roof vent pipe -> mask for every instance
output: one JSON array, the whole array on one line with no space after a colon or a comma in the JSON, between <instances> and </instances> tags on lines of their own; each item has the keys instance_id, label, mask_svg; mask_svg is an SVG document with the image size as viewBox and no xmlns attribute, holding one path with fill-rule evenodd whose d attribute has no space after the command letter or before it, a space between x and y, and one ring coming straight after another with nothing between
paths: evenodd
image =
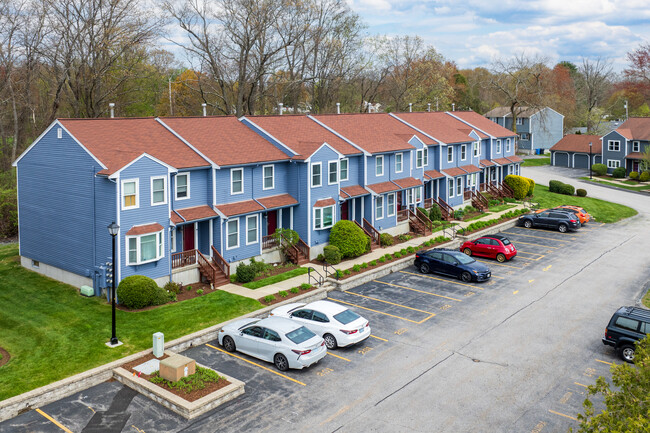
<instances>
[{"instance_id":1,"label":"roof vent pipe","mask_svg":"<svg viewBox=\"0 0 650 433\"><path fill-rule=\"evenodd\" d=\"M427 108L428 106L427 111L430 112L431 112L431 103L427 103Z\"/></svg>"},{"instance_id":2,"label":"roof vent pipe","mask_svg":"<svg viewBox=\"0 0 650 433\"><path fill-rule=\"evenodd\" d=\"M412 103L409 103L409 112L412 112Z\"/></svg>"},{"instance_id":3,"label":"roof vent pipe","mask_svg":"<svg viewBox=\"0 0 650 433\"><path fill-rule=\"evenodd\" d=\"M279 110L279 114L282 115L283 113L283 103L278 103Z\"/></svg>"},{"instance_id":4,"label":"roof vent pipe","mask_svg":"<svg viewBox=\"0 0 650 433\"><path fill-rule=\"evenodd\" d=\"M337 114L340 114L340 102L337 102L336 104L337 110Z\"/></svg>"},{"instance_id":5,"label":"roof vent pipe","mask_svg":"<svg viewBox=\"0 0 650 433\"><path fill-rule=\"evenodd\" d=\"M205 103L200 104L202 105L203 117L206 117L207 115L207 104Z\"/></svg>"},{"instance_id":6,"label":"roof vent pipe","mask_svg":"<svg viewBox=\"0 0 650 433\"><path fill-rule=\"evenodd\" d=\"M115 103L109 103L110 114L110 118L114 118L114 111Z\"/></svg>"},{"instance_id":7,"label":"roof vent pipe","mask_svg":"<svg viewBox=\"0 0 650 433\"><path fill-rule=\"evenodd\" d=\"M371 103L368 103L367 105L368 109L368 113L371 113Z\"/></svg>"},{"instance_id":8,"label":"roof vent pipe","mask_svg":"<svg viewBox=\"0 0 650 433\"><path fill-rule=\"evenodd\" d=\"M452 103L452 111L455 111L455 103Z\"/></svg>"}]
</instances>

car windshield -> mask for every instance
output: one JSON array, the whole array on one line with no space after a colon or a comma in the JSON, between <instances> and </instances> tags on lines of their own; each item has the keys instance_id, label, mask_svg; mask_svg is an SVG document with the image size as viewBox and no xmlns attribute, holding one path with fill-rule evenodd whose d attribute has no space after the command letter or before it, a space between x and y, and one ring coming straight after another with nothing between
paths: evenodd
<instances>
[{"instance_id":1,"label":"car windshield","mask_svg":"<svg viewBox=\"0 0 650 433\"><path fill-rule=\"evenodd\" d=\"M505 246L509 245L512 243L506 238L502 238L501 241Z\"/></svg>"},{"instance_id":2,"label":"car windshield","mask_svg":"<svg viewBox=\"0 0 650 433\"><path fill-rule=\"evenodd\" d=\"M465 265L468 264L473 263L476 261L475 260L468 256L464 254L453 254L453 257L457 259L460 263Z\"/></svg>"},{"instance_id":3,"label":"car windshield","mask_svg":"<svg viewBox=\"0 0 650 433\"><path fill-rule=\"evenodd\" d=\"M296 344L300 344L317 335L311 331L304 326L297 329L286 334L287 338Z\"/></svg>"},{"instance_id":4,"label":"car windshield","mask_svg":"<svg viewBox=\"0 0 650 433\"><path fill-rule=\"evenodd\" d=\"M347 309L333 316L336 320L343 324L347 324L361 317L356 313L348 309Z\"/></svg>"}]
</instances>

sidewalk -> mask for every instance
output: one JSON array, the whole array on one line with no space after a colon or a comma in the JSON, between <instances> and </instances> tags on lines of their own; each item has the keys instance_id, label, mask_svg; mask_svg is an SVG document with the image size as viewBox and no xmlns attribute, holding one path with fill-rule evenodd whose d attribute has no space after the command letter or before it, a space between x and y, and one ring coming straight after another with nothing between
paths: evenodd
<instances>
[{"instance_id":1,"label":"sidewalk","mask_svg":"<svg viewBox=\"0 0 650 433\"><path fill-rule=\"evenodd\" d=\"M268 295L275 294L279 291L283 290L287 291L292 288L304 283L308 283L308 274L304 274L281 282L256 289L250 289L231 283L218 287L218 289L231 293L255 299L258 299ZM356 264L366 263L377 259L386 254L390 254L410 246L417 247L424 242L428 240L442 235L442 232L438 231L430 235L417 237L405 242L390 246L377 249L367 254L351 259L343 261L340 264L336 265L336 269L342 270L350 268ZM465 228L470 224L477 221L494 219L510 211L518 209L524 208L524 204L517 204L516 206L506 210L486 215L481 218L470 221L456 222L456 228ZM321 266L313 263L307 263L302 267L311 267L317 270L321 275L325 276Z\"/></svg>"}]
</instances>

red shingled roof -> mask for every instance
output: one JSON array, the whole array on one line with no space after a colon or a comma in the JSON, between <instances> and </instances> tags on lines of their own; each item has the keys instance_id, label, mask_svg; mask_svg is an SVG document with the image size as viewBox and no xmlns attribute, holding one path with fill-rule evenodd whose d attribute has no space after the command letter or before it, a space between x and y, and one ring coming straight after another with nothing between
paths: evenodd
<instances>
[{"instance_id":1,"label":"red shingled roof","mask_svg":"<svg viewBox=\"0 0 650 433\"><path fill-rule=\"evenodd\" d=\"M313 207L323 207L330 206L336 204L336 201L332 198L327 198L325 199L321 199L314 203Z\"/></svg>"},{"instance_id":2,"label":"red shingled roof","mask_svg":"<svg viewBox=\"0 0 650 433\"><path fill-rule=\"evenodd\" d=\"M443 178L444 176L443 174L436 170L428 170L424 172L424 175L429 177L431 179Z\"/></svg>"},{"instance_id":3,"label":"red shingled roof","mask_svg":"<svg viewBox=\"0 0 650 433\"><path fill-rule=\"evenodd\" d=\"M477 173L481 172L481 169L475 165L469 164L470 165L466 165L459 167L463 170L468 173Z\"/></svg>"},{"instance_id":4,"label":"red shingled roof","mask_svg":"<svg viewBox=\"0 0 650 433\"><path fill-rule=\"evenodd\" d=\"M480 160L480 165L487 167L495 166L496 164L490 160L486 159L482 159L484 160Z\"/></svg>"},{"instance_id":5,"label":"red shingled roof","mask_svg":"<svg viewBox=\"0 0 650 433\"><path fill-rule=\"evenodd\" d=\"M231 116L217 116L215 117L187 117L161 118L162 121L213 162L221 166L272 161L285 160L289 158L286 154L246 126L236 118Z\"/></svg>"},{"instance_id":6,"label":"red shingled roof","mask_svg":"<svg viewBox=\"0 0 650 433\"><path fill-rule=\"evenodd\" d=\"M370 194L367 190L359 185L352 185L345 187L341 187L341 196L345 198L350 197L355 197Z\"/></svg>"},{"instance_id":7,"label":"red shingled roof","mask_svg":"<svg viewBox=\"0 0 650 433\"><path fill-rule=\"evenodd\" d=\"M200 206L191 207L180 209L175 209L175 211L186 222L210 218L218 216L218 215L210 206L206 205L202 205ZM172 212L172 221L177 224L183 220L176 222L174 219L174 215Z\"/></svg>"},{"instance_id":8,"label":"red shingled roof","mask_svg":"<svg viewBox=\"0 0 650 433\"><path fill-rule=\"evenodd\" d=\"M626 159L643 159L643 154L639 152L632 152L625 156Z\"/></svg>"},{"instance_id":9,"label":"red shingled roof","mask_svg":"<svg viewBox=\"0 0 650 433\"><path fill-rule=\"evenodd\" d=\"M148 154L171 166L178 168L200 167L210 165L207 161L161 125L153 118L102 118L100 119L59 119L60 123L92 154L106 166L108 170L103 170L98 173L111 175L144 153Z\"/></svg>"},{"instance_id":10,"label":"red shingled roof","mask_svg":"<svg viewBox=\"0 0 650 433\"><path fill-rule=\"evenodd\" d=\"M553 146L549 149L552 151L565 151L576 152L589 153L589 142L592 142L592 153L600 154L602 146L601 137L597 135L575 134L570 134L565 136Z\"/></svg>"},{"instance_id":11,"label":"red shingled roof","mask_svg":"<svg viewBox=\"0 0 650 433\"><path fill-rule=\"evenodd\" d=\"M296 199L289 194L279 194L281 195L276 195L262 198L258 198L257 201L263 205L267 209L278 208L293 205L299 203Z\"/></svg>"},{"instance_id":12,"label":"red shingled roof","mask_svg":"<svg viewBox=\"0 0 650 433\"><path fill-rule=\"evenodd\" d=\"M496 158L498 159L494 159L493 162L499 165L507 165L512 163L509 159L505 158Z\"/></svg>"},{"instance_id":13,"label":"red shingled roof","mask_svg":"<svg viewBox=\"0 0 650 433\"><path fill-rule=\"evenodd\" d=\"M387 152L414 148L408 141L415 135L426 144L437 144L434 141L387 114L383 113L366 114L358 113L359 114L323 115L313 116L319 121L370 153Z\"/></svg>"},{"instance_id":14,"label":"red shingled roof","mask_svg":"<svg viewBox=\"0 0 650 433\"><path fill-rule=\"evenodd\" d=\"M509 137L515 137L516 135L514 132L504 127L473 111L458 111L449 114L457 117L492 136L500 138Z\"/></svg>"},{"instance_id":15,"label":"red shingled roof","mask_svg":"<svg viewBox=\"0 0 650 433\"><path fill-rule=\"evenodd\" d=\"M397 191L400 190L400 187L394 183L389 181L385 182L382 182L370 185L367 185L367 188L373 191L377 194L380 194L393 191Z\"/></svg>"},{"instance_id":16,"label":"red shingled roof","mask_svg":"<svg viewBox=\"0 0 650 433\"><path fill-rule=\"evenodd\" d=\"M630 118L620 125L617 131L626 138L636 140L650 140L650 118L645 117L645 118L634 117ZM624 132L621 130L627 130Z\"/></svg>"},{"instance_id":17,"label":"red shingled roof","mask_svg":"<svg viewBox=\"0 0 650 433\"><path fill-rule=\"evenodd\" d=\"M226 217L243 214L252 213L252 212L264 210L264 207L254 200L245 200L247 201L233 202L235 203L220 204L216 206L219 212L225 215Z\"/></svg>"},{"instance_id":18,"label":"red shingled roof","mask_svg":"<svg viewBox=\"0 0 650 433\"><path fill-rule=\"evenodd\" d=\"M361 151L306 116L288 115L280 116L247 116L247 119L260 127L294 151L299 155L294 159L305 159L312 154L325 142L343 155L349 155L360 154Z\"/></svg>"},{"instance_id":19,"label":"red shingled roof","mask_svg":"<svg viewBox=\"0 0 650 433\"><path fill-rule=\"evenodd\" d=\"M158 232L164 229L163 226L157 223L153 223L153 224L134 226L126 232L125 236L135 236L145 234Z\"/></svg>"},{"instance_id":20,"label":"red shingled roof","mask_svg":"<svg viewBox=\"0 0 650 433\"><path fill-rule=\"evenodd\" d=\"M458 167L451 167L453 168L443 169L442 172L443 173L449 176L454 177L468 174L465 171Z\"/></svg>"},{"instance_id":21,"label":"red shingled roof","mask_svg":"<svg viewBox=\"0 0 650 433\"><path fill-rule=\"evenodd\" d=\"M464 123L442 112L416 112L414 113L397 113L396 116L418 129L431 136L446 143L462 143L471 142L476 140L469 136L471 129ZM483 133L482 137L487 137Z\"/></svg>"},{"instance_id":22,"label":"red shingled roof","mask_svg":"<svg viewBox=\"0 0 650 433\"><path fill-rule=\"evenodd\" d=\"M520 157L516 155L511 155L513 156L507 156L506 158L510 160L511 162L515 163L519 163L523 162L523 159Z\"/></svg>"},{"instance_id":23,"label":"red shingled roof","mask_svg":"<svg viewBox=\"0 0 650 433\"><path fill-rule=\"evenodd\" d=\"M407 178L405 178L397 179L393 180L393 183L397 184L401 189L409 188L417 186L422 185L422 181L418 179L411 177Z\"/></svg>"}]
</instances>

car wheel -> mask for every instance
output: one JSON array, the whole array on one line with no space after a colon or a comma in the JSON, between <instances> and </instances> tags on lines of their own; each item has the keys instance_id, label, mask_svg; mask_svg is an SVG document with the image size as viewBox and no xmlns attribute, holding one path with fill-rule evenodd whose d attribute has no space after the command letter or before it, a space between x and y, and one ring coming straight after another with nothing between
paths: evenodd
<instances>
[{"instance_id":1,"label":"car wheel","mask_svg":"<svg viewBox=\"0 0 650 433\"><path fill-rule=\"evenodd\" d=\"M505 262L506 260L506 256L504 254L500 253L498 253L496 257L497 261L500 262Z\"/></svg>"},{"instance_id":2,"label":"car wheel","mask_svg":"<svg viewBox=\"0 0 650 433\"><path fill-rule=\"evenodd\" d=\"M274 363L277 369L281 371L285 371L289 369L289 366L287 358L284 355L280 354L276 354L274 357Z\"/></svg>"},{"instance_id":3,"label":"car wheel","mask_svg":"<svg viewBox=\"0 0 650 433\"><path fill-rule=\"evenodd\" d=\"M460 279L465 282L470 282L472 278L470 273L466 271L465 271L460 275Z\"/></svg>"},{"instance_id":4,"label":"car wheel","mask_svg":"<svg viewBox=\"0 0 650 433\"><path fill-rule=\"evenodd\" d=\"M337 342L335 338L335 337L330 334L325 334L323 337L326 346L328 350L332 350L337 348Z\"/></svg>"},{"instance_id":5,"label":"car wheel","mask_svg":"<svg viewBox=\"0 0 650 433\"><path fill-rule=\"evenodd\" d=\"M531 228L532 226L532 221L528 220L524 221L524 227L527 228Z\"/></svg>"},{"instance_id":6,"label":"car wheel","mask_svg":"<svg viewBox=\"0 0 650 433\"><path fill-rule=\"evenodd\" d=\"M223 339L222 344L224 348L227 352L233 352L236 350L236 346L234 340L229 336L225 336Z\"/></svg>"},{"instance_id":7,"label":"car wheel","mask_svg":"<svg viewBox=\"0 0 650 433\"><path fill-rule=\"evenodd\" d=\"M463 252L467 255L470 256L472 255L472 252L470 248L465 248Z\"/></svg>"},{"instance_id":8,"label":"car wheel","mask_svg":"<svg viewBox=\"0 0 650 433\"><path fill-rule=\"evenodd\" d=\"M633 362L635 355L635 350L633 346L629 345L625 345L621 347L620 351L620 355L623 360L630 363Z\"/></svg>"},{"instance_id":9,"label":"car wheel","mask_svg":"<svg viewBox=\"0 0 650 433\"><path fill-rule=\"evenodd\" d=\"M560 224L558 227L559 232L564 233L568 232L567 231L567 226L564 224Z\"/></svg>"},{"instance_id":10,"label":"car wheel","mask_svg":"<svg viewBox=\"0 0 650 433\"><path fill-rule=\"evenodd\" d=\"M428 264L426 263L421 263L419 268L420 272L425 274L430 272L430 268Z\"/></svg>"}]
</instances>

